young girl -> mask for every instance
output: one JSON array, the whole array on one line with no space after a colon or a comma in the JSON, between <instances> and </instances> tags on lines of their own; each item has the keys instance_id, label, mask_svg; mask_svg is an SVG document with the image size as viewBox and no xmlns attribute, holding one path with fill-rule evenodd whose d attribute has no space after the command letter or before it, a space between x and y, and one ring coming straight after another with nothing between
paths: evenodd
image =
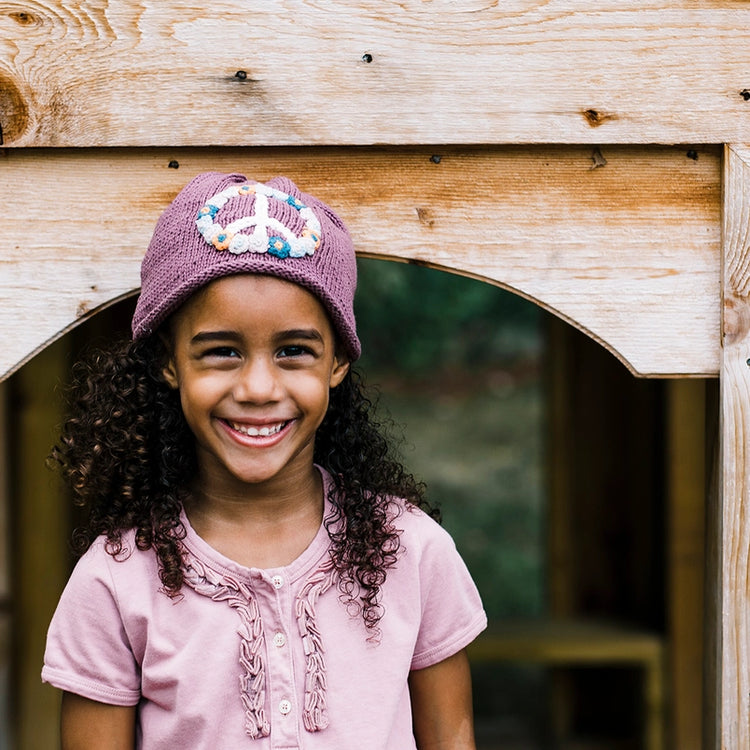
<instances>
[{"instance_id":1,"label":"young girl","mask_svg":"<svg viewBox=\"0 0 750 750\"><path fill-rule=\"evenodd\" d=\"M160 218L142 265L142 287L132 323L133 339L79 367L71 398L73 413L53 454L90 518L73 542L81 557L64 592L49 630L42 679L63 690L62 741L63 750L175 749L464 750L474 747L469 672L464 648L487 624L478 593L449 536L431 519L419 485L393 457L371 413L371 406L351 365L361 353L353 312L356 271L354 250L345 226L330 208L282 177L258 184L238 174L207 173L192 179Z\"/></svg>"}]
</instances>

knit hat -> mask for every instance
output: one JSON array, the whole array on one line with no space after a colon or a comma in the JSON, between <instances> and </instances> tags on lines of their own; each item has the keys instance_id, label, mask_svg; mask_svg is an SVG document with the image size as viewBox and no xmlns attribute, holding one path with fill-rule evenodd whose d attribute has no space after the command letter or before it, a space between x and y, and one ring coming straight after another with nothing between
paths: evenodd
<instances>
[{"instance_id":1,"label":"knit hat","mask_svg":"<svg viewBox=\"0 0 750 750\"><path fill-rule=\"evenodd\" d=\"M324 306L351 362L359 358L361 347L357 336L353 307L356 284L356 263L353 245L345 225L332 209L313 196L302 193L289 178L276 177L264 184L249 180L243 175L211 172L199 175L186 185L160 217L141 266L141 290L132 322L133 339L149 336L196 291L216 279L242 273L270 275L298 284L314 294Z\"/></svg>"}]
</instances>

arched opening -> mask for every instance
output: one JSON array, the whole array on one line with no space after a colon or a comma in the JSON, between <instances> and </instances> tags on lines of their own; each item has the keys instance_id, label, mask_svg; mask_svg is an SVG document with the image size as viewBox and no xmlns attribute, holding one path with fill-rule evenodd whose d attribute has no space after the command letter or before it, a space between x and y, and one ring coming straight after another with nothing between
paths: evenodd
<instances>
[{"instance_id":1,"label":"arched opening","mask_svg":"<svg viewBox=\"0 0 750 750\"><path fill-rule=\"evenodd\" d=\"M361 365L383 390L385 404L397 422L405 423L406 461L427 483L478 582L492 622L606 619L615 622L624 643L627 630L653 633L662 645L669 633L668 552L665 542L669 524L670 386L663 381L638 380L598 344L530 302L497 287L422 267L367 259L361 262L362 301L357 308L366 352ZM54 388L82 346L127 329L134 299L129 297L90 318L28 364L8 382L10 453L13 540L8 607L15 617L13 690L21 747L49 747L56 730L52 692L39 684L40 641L60 587L72 563L65 544L73 519L52 477L40 469L56 422ZM646 738L644 705L650 699L638 659L618 664L581 657L576 664L498 656L499 641L475 653L477 721L481 749L516 742L522 747L543 747L555 737L595 739L607 747L657 747ZM555 642L554 629L537 637L527 629L521 649ZM33 627L23 619L33 612L39 615Z\"/></svg>"},{"instance_id":2,"label":"arched opening","mask_svg":"<svg viewBox=\"0 0 750 750\"><path fill-rule=\"evenodd\" d=\"M593 747L661 747L656 736L663 736L666 704L648 711L649 689L664 690L664 677L657 662L663 658L667 626L665 529L667 510L667 386L664 381L637 379L601 345L531 302L498 287L419 266L386 265L374 260L362 262L360 325L366 343L374 344L374 361L364 361L365 370L381 384L384 400L397 422L405 424L408 463L424 478L482 592L491 626L473 650L478 747L541 748L587 742Z\"/></svg>"}]
</instances>

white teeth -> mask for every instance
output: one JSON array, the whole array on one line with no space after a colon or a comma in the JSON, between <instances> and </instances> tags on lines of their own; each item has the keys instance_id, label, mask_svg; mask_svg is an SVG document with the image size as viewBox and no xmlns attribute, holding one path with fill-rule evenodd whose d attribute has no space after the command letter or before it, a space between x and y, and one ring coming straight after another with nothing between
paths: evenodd
<instances>
[{"instance_id":1,"label":"white teeth","mask_svg":"<svg viewBox=\"0 0 750 750\"><path fill-rule=\"evenodd\" d=\"M280 423L273 426L265 426L261 428L258 428L233 422L229 422L233 429L243 434L254 437L261 436L265 437L274 435L281 431L285 423Z\"/></svg>"}]
</instances>

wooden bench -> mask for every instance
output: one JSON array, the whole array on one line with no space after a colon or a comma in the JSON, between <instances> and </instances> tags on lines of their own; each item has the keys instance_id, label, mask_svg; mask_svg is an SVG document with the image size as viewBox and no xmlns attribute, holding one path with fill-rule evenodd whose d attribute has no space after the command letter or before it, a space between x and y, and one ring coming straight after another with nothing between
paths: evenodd
<instances>
[{"instance_id":1,"label":"wooden bench","mask_svg":"<svg viewBox=\"0 0 750 750\"><path fill-rule=\"evenodd\" d=\"M556 666L632 666L640 668L643 674L642 704L643 720L643 750L664 750L665 703L664 696L664 641L659 635L628 628L624 626L590 621L545 619L531 621L494 623L467 649L471 662L522 662Z\"/></svg>"}]
</instances>

